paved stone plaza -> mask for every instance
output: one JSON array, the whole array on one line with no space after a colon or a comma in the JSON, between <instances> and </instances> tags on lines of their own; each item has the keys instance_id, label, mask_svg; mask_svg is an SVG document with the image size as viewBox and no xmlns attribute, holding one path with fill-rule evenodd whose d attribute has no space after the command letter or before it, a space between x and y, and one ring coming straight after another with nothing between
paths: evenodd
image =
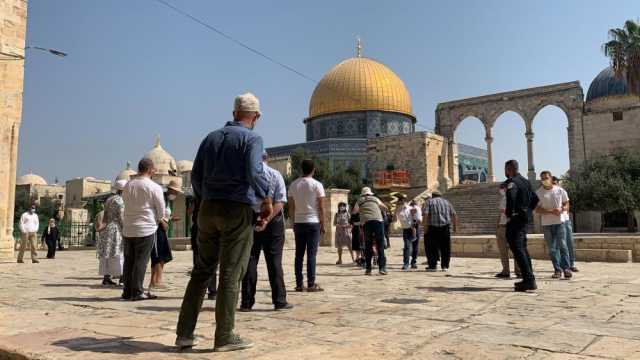
<instances>
[{"instance_id":1,"label":"paved stone plaza","mask_svg":"<svg viewBox=\"0 0 640 360\"><path fill-rule=\"evenodd\" d=\"M400 240L394 238L388 276L364 277L361 270L349 265L335 266L335 249L321 248L318 267L319 282L327 290L323 293L289 293L288 300L296 306L291 312L272 312L265 266L261 263L256 306L253 313L237 313L237 331L256 342L255 348L241 352L220 354L211 352L214 301L206 301L197 331L202 343L190 353L177 353L172 346L178 311L191 262L191 251L174 252L176 260L168 265L166 278L172 289L159 294L161 299L133 303L119 300L120 289L102 287L97 274L97 262L94 251L60 251L55 260L42 259L40 264L0 263L0 359L120 359L125 357L139 359L357 359L369 358L392 359L640 359L640 266L632 264L578 263L582 271L571 281L551 280L548 261L535 261L540 288L536 294L512 293L512 281L496 280L492 275L499 269L498 260L454 258L451 273L401 272ZM288 248L285 252L285 272L288 289L293 289L293 250Z\"/></svg>"}]
</instances>

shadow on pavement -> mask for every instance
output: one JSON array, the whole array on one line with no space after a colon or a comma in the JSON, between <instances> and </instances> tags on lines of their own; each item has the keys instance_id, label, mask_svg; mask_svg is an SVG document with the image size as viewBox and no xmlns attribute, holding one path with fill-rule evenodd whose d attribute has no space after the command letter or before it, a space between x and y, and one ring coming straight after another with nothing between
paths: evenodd
<instances>
[{"instance_id":1,"label":"shadow on pavement","mask_svg":"<svg viewBox=\"0 0 640 360\"><path fill-rule=\"evenodd\" d=\"M82 351L98 353L131 354L136 354L154 352L169 353L178 353L177 348L159 343L147 341L139 341L129 337L120 337L101 339L90 337L79 337L76 338L61 340L52 343L52 345L66 348L73 351ZM190 352L210 352L213 350L197 351Z\"/></svg>"},{"instance_id":2,"label":"shadow on pavement","mask_svg":"<svg viewBox=\"0 0 640 360\"><path fill-rule=\"evenodd\" d=\"M72 283L51 283L49 284L43 284L40 286L51 287L86 287L92 289L105 289L105 290L109 289L113 290L114 289L122 289L121 287L115 286L108 286L102 285L99 283L94 284Z\"/></svg>"},{"instance_id":3,"label":"shadow on pavement","mask_svg":"<svg viewBox=\"0 0 640 360\"><path fill-rule=\"evenodd\" d=\"M429 301L425 299L405 298L390 298L392 299L387 299L379 300L384 303L397 304L401 304L405 305L412 304L424 304L428 302Z\"/></svg>"},{"instance_id":4,"label":"shadow on pavement","mask_svg":"<svg viewBox=\"0 0 640 360\"><path fill-rule=\"evenodd\" d=\"M502 292L512 292L514 291L510 288L483 287L473 287L469 286L457 287L449 287L436 286L432 287L416 287L416 289L421 290L425 290L433 292L479 292L483 291Z\"/></svg>"},{"instance_id":5,"label":"shadow on pavement","mask_svg":"<svg viewBox=\"0 0 640 360\"><path fill-rule=\"evenodd\" d=\"M167 307L161 306L139 306L135 308L138 310L157 312L180 312L181 308L180 307L176 307L168 306ZM207 306L206 306L202 308L200 312L215 312L215 307Z\"/></svg>"}]
</instances>

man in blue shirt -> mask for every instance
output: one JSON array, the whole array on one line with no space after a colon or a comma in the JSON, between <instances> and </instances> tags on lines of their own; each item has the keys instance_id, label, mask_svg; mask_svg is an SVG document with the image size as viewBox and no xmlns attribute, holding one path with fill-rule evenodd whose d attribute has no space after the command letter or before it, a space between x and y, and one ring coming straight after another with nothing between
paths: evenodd
<instances>
[{"instance_id":1,"label":"man in blue shirt","mask_svg":"<svg viewBox=\"0 0 640 360\"><path fill-rule=\"evenodd\" d=\"M253 225L262 227L271 216L273 211L271 190L262 163L263 143L261 137L252 131L260 116L259 101L253 94L247 93L236 97L233 112L234 121L228 123L222 128L212 132L204 139L197 153L192 172L192 185L195 196L201 200L198 218L198 257L185 293L178 322L176 345L182 349L195 346L194 330L207 286L219 262L220 271L215 313L216 325L214 351L218 352L240 350L252 347L252 343L234 334L235 313L241 282L245 274L252 244ZM257 204L260 211L256 222L253 208Z\"/></svg>"},{"instance_id":2,"label":"man in blue shirt","mask_svg":"<svg viewBox=\"0 0 640 360\"><path fill-rule=\"evenodd\" d=\"M266 151L263 155L264 169L270 185L274 188L273 203L273 214L265 220L266 224L255 229L253 243L247 271L242 283L242 297L240 311L250 311L255 303L255 298L257 279L257 268L261 250L264 253L272 295L272 303L276 311L292 309L292 305L287 303L285 286L282 267L282 256L285 239L284 226L284 216L282 210L287 200L285 182L281 174L276 170L267 165L268 156ZM257 205L253 210L257 213L261 210Z\"/></svg>"}]
</instances>

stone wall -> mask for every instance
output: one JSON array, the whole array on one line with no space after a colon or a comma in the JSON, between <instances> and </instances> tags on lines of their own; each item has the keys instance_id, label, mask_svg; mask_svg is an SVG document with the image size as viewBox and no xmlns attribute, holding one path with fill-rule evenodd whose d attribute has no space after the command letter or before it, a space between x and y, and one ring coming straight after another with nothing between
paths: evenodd
<instances>
[{"instance_id":1,"label":"stone wall","mask_svg":"<svg viewBox=\"0 0 640 360\"><path fill-rule=\"evenodd\" d=\"M640 235L614 234L574 234L576 249L576 261L627 262L640 262ZM490 235L474 236L452 236L452 257L458 257L499 258L499 252L495 236ZM542 234L528 234L528 251L533 259L549 260L548 249ZM424 237L420 237L419 254L424 257ZM496 259L496 269L500 268L500 263Z\"/></svg>"},{"instance_id":2,"label":"stone wall","mask_svg":"<svg viewBox=\"0 0 640 360\"><path fill-rule=\"evenodd\" d=\"M326 189L326 196L324 199L324 212L325 234L321 236L320 246L328 246L335 247L335 228L333 225L333 218L338 209L338 203L343 202L348 203L348 196L350 192L349 190L341 189Z\"/></svg>"},{"instance_id":3,"label":"stone wall","mask_svg":"<svg viewBox=\"0 0 640 360\"><path fill-rule=\"evenodd\" d=\"M621 150L625 150L635 152L640 151L640 106L638 98L634 96L614 96L616 97L601 98L594 100L587 104L583 118L584 126L584 145L586 149L587 158L592 158L601 155L607 155ZM618 112L622 114L622 119L614 122L614 112ZM582 163L582 157L578 160Z\"/></svg>"},{"instance_id":4,"label":"stone wall","mask_svg":"<svg viewBox=\"0 0 640 360\"><path fill-rule=\"evenodd\" d=\"M74 208L78 209L84 206L83 198L90 195L111 191L111 182L107 180L99 180L91 178L75 178L77 179L68 180L65 185L65 208Z\"/></svg>"},{"instance_id":5,"label":"stone wall","mask_svg":"<svg viewBox=\"0 0 640 360\"><path fill-rule=\"evenodd\" d=\"M378 171L384 171L390 166L397 170L408 170L410 177L410 188L423 188L433 190L439 187L439 169L444 160L443 147L444 140L441 136L426 132L417 132L413 134L381 137L368 140L367 161L369 178L373 178L373 174Z\"/></svg>"},{"instance_id":6,"label":"stone wall","mask_svg":"<svg viewBox=\"0 0 640 360\"><path fill-rule=\"evenodd\" d=\"M13 259L13 226L18 139L22 113L22 104L24 69L24 53L27 21L27 2L23 0L0 0L0 60L0 83L0 259Z\"/></svg>"}]
</instances>

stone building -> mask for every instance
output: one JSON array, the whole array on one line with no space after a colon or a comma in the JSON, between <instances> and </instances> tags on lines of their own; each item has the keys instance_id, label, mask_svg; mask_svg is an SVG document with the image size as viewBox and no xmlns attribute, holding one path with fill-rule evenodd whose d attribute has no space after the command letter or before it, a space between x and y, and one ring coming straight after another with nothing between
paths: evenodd
<instances>
[{"instance_id":1,"label":"stone building","mask_svg":"<svg viewBox=\"0 0 640 360\"><path fill-rule=\"evenodd\" d=\"M110 192L112 183L108 180L101 180L90 177L79 177L77 178L66 181L65 190L65 207L67 210L72 209L80 209L84 208L85 203L84 199L90 196L103 193Z\"/></svg>"},{"instance_id":2,"label":"stone building","mask_svg":"<svg viewBox=\"0 0 640 360\"><path fill-rule=\"evenodd\" d=\"M0 0L0 60L0 102L0 164L0 259L13 258L14 241L13 236L13 229L18 141L22 112L22 105L24 66L25 40L27 21L27 0Z\"/></svg>"},{"instance_id":3,"label":"stone building","mask_svg":"<svg viewBox=\"0 0 640 360\"><path fill-rule=\"evenodd\" d=\"M62 205L64 204L65 194L65 185L53 184L49 185L41 176L31 173L18 177L16 180L16 193L21 192L24 194L28 194L30 200L39 204L42 198L50 198L55 202Z\"/></svg>"}]
</instances>

